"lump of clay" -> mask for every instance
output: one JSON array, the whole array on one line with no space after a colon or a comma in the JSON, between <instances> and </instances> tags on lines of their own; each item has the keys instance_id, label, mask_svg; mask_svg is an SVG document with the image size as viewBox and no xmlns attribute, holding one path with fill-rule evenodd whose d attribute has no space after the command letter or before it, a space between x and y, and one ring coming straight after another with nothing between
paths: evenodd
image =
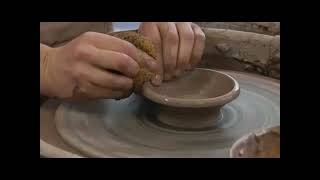
<instances>
[{"instance_id":1,"label":"lump of clay","mask_svg":"<svg viewBox=\"0 0 320 180\"><path fill-rule=\"evenodd\" d=\"M119 32L111 34L113 35L113 36L129 42L133 44L136 47L155 59L156 59L156 51L152 42L148 39L140 34L139 34L135 32L131 32L127 31L129 32ZM133 91L137 93L139 93L141 90L144 83L151 80L155 75L155 74L151 72L145 67L142 66L144 65L139 64L141 69L140 70L134 79L134 87Z\"/></svg>"}]
</instances>

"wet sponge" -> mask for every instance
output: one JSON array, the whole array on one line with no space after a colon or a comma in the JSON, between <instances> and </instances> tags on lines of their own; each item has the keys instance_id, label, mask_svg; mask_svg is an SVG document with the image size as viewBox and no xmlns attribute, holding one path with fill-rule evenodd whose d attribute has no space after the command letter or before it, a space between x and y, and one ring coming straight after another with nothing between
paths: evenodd
<instances>
[{"instance_id":1,"label":"wet sponge","mask_svg":"<svg viewBox=\"0 0 320 180\"><path fill-rule=\"evenodd\" d=\"M136 47L155 59L156 59L156 51L154 46L151 40L150 40L138 33L134 32L118 32L113 34L113 36L129 42L133 44ZM137 93L139 93L141 90L144 83L151 80L155 75L155 74L151 72L145 67L142 66L144 65L139 64L141 69L140 70L134 79L134 87L133 91Z\"/></svg>"},{"instance_id":2,"label":"wet sponge","mask_svg":"<svg viewBox=\"0 0 320 180\"><path fill-rule=\"evenodd\" d=\"M153 44L152 41L140 34L135 32L119 32L114 34L114 37L116 37L129 42L136 46L139 49L143 51L155 59L156 59L156 52Z\"/></svg>"}]
</instances>

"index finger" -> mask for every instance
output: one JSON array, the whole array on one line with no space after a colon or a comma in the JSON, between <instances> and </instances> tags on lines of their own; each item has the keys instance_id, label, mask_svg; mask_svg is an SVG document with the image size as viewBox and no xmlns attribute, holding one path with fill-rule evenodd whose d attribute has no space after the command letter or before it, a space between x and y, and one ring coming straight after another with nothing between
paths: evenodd
<instances>
[{"instance_id":1,"label":"index finger","mask_svg":"<svg viewBox=\"0 0 320 180\"><path fill-rule=\"evenodd\" d=\"M134 45L127 41L108 35L100 33L90 32L91 33L87 33L87 40L92 43L90 44L97 48L107 50L119 52L125 54L129 56L137 62L139 63L140 59L138 50Z\"/></svg>"}]
</instances>

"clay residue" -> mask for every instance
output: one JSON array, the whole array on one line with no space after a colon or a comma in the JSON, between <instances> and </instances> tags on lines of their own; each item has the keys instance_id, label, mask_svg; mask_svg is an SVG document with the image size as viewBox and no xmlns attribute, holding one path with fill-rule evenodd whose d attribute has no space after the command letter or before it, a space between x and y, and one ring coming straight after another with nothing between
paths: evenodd
<instances>
[{"instance_id":1,"label":"clay residue","mask_svg":"<svg viewBox=\"0 0 320 180\"><path fill-rule=\"evenodd\" d=\"M272 35L276 35L280 34L280 22L194 22L197 24L201 26L201 27L205 27L221 29L230 29L240 31L251 32L263 34Z\"/></svg>"},{"instance_id":2,"label":"clay residue","mask_svg":"<svg viewBox=\"0 0 320 180\"><path fill-rule=\"evenodd\" d=\"M243 70L249 72L271 77L273 78L280 79L280 36L273 36L248 32L238 31L227 29L203 29L206 34L206 50L205 54L212 56L212 55L216 55L224 58L233 60L239 64ZM211 61L212 58L206 58L205 61ZM234 63L231 60L230 63Z\"/></svg>"},{"instance_id":3,"label":"clay residue","mask_svg":"<svg viewBox=\"0 0 320 180\"><path fill-rule=\"evenodd\" d=\"M146 53L150 56L156 59L156 51L152 42L152 41L143 36L142 35L135 32L119 32L112 35L115 37L122 39L131 43L139 49ZM134 92L139 93L141 90L144 83L150 81L155 75L155 74L151 72L145 67L141 64L139 64L141 69L140 70L134 79ZM142 54L140 58L144 58L142 56Z\"/></svg>"},{"instance_id":4,"label":"clay residue","mask_svg":"<svg viewBox=\"0 0 320 180\"><path fill-rule=\"evenodd\" d=\"M258 147L257 145L256 157L265 158L280 158L280 129L279 131L275 130L273 130L268 133L264 134L260 136L256 136L256 140Z\"/></svg>"}]
</instances>

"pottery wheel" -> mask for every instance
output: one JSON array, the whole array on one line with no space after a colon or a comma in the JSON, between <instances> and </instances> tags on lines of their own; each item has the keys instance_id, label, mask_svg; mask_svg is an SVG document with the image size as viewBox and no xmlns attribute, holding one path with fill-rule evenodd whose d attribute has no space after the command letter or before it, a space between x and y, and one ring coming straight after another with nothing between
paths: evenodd
<instances>
[{"instance_id":1,"label":"pottery wheel","mask_svg":"<svg viewBox=\"0 0 320 180\"><path fill-rule=\"evenodd\" d=\"M236 79L239 83L241 88L239 97L221 109L222 116L220 120L210 128L199 130L186 130L177 128L160 122L158 118L163 118L161 112L157 107L158 105L147 100L137 95L133 95L126 99L118 101L114 100L105 100L75 104L66 103L59 106L55 118L57 130L63 139L72 146L80 151L89 157L228 157L228 153L229 149L234 142L242 136L259 128L280 125L280 82L259 76L251 75L235 72L223 71ZM179 118L183 118L182 114Z\"/></svg>"}]
</instances>

